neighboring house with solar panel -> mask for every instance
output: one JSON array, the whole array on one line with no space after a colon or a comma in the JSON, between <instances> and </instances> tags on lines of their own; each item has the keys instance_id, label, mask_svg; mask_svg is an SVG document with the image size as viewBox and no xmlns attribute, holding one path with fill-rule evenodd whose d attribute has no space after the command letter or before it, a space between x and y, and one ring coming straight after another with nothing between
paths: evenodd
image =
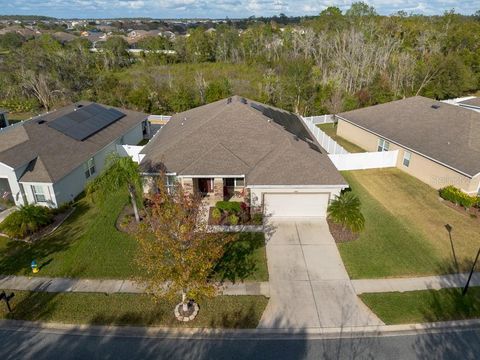
<instances>
[{"instance_id":1,"label":"neighboring house with solar panel","mask_svg":"<svg viewBox=\"0 0 480 360\"><path fill-rule=\"evenodd\" d=\"M105 106L94 103L82 101L49 113L41 115L17 125L10 126L0 131L0 196L13 201L18 205L35 203L51 207L57 207L72 200L83 191L87 182L97 176L102 170L105 164L105 160L110 153L117 151L117 145L136 145L143 139L149 137L149 126L146 114L139 112Z\"/></svg>"}]
</instances>

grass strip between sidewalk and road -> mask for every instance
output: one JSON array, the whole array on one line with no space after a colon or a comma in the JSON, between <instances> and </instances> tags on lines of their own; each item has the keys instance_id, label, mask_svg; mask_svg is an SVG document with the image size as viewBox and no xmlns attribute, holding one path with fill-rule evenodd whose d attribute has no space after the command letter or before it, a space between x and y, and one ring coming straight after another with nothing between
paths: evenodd
<instances>
[{"instance_id":1,"label":"grass strip between sidewalk and road","mask_svg":"<svg viewBox=\"0 0 480 360\"><path fill-rule=\"evenodd\" d=\"M372 293L367 293L359 295L362 301L383 321L388 325L397 324L418 323L444 321L460 320L480 318L480 287L471 287L464 297L461 295L462 289L457 288L436 290L428 290L404 292Z\"/></svg>"},{"instance_id":2,"label":"grass strip between sidewalk and road","mask_svg":"<svg viewBox=\"0 0 480 360\"><path fill-rule=\"evenodd\" d=\"M156 301L151 295L143 294L114 294L92 293L55 293L20 291L14 291L15 296L10 302L13 312L9 314L6 308L6 304L0 304L0 318L5 319L52 322L75 324L110 325L158 326L181 327L238 328L255 328L259 321L267 304L268 299L262 296L219 296L209 299L203 299L199 301L200 311L196 319L187 323L182 323L175 319L173 311L174 307L178 301L162 300ZM7 290L7 296L11 291Z\"/></svg>"}]
</instances>

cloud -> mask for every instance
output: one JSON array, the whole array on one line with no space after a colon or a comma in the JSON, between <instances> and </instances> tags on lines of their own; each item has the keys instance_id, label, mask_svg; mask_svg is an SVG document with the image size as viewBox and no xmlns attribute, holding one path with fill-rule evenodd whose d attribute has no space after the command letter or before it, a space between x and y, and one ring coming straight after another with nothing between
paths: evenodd
<instances>
[{"instance_id":1,"label":"cloud","mask_svg":"<svg viewBox=\"0 0 480 360\"><path fill-rule=\"evenodd\" d=\"M344 10L350 7L352 1L312 0L68 0L0 0L0 6L4 14L32 14L45 15L68 18L128 17L177 18L197 17L216 18L228 17L233 18L247 17L252 15L259 16L269 16L284 13L288 15L313 15L317 14L328 6L337 6ZM477 0L465 0L461 2L454 0L368 0L369 4L375 7L380 14L391 14L400 10L428 15L439 14L452 9L460 13L471 14L480 9L480 5Z\"/></svg>"}]
</instances>

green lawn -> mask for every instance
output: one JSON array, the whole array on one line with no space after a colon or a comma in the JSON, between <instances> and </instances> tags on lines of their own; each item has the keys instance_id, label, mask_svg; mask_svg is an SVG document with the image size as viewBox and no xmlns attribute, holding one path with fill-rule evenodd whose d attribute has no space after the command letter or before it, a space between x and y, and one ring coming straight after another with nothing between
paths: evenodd
<instances>
[{"instance_id":1,"label":"green lawn","mask_svg":"<svg viewBox=\"0 0 480 360\"><path fill-rule=\"evenodd\" d=\"M268 281L269 277L268 272L265 245L265 238L263 233L238 233L238 240L230 244L223 259L218 266L216 270L219 280L224 280L237 281L241 280L250 281Z\"/></svg>"},{"instance_id":2,"label":"green lawn","mask_svg":"<svg viewBox=\"0 0 480 360\"><path fill-rule=\"evenodd\" d=\"M453 226L452 238L460 271L468 271L479 243L480 222L451 208L439 201L437 191L416 179L397 169L383 169L342 172L344 176L362 202L362 211L366 220L366 227L358 240L337 245L351 278L367 278L413 276L451 273L457 271L454 263L448 234L444 226L448 223Z\"/></svg>"},{"instance_id":3,"label":"green lawn","mask_svg":"<svg viewBox=\"0 0 480 360\"><path fill-rule=\"evenodd\" d=\"M336 129L336 124L332 123L327 123L325 124L318 124L317 127L318 127L335 141L346 150L351 153L359 153L364 152L366 151L362 148L339 136L336 133L337 127Z\"/></svg>"},{"instance_id":4,"label":"green lawn","mask_svg":"<svg viewBox=\"0 0 480 360\"><path fill-rule=\"evenodd\" d=\"M393 324L416 323L480 318L480 287L471 287L464 298L461 294L462 289L451 289L415 291L401 293L397 292L361 294L360 297L365 304L383 321L388 325Z\"/></svg>"},{"instance_id":5,"label":"green lawn","mask_svg":"<svg viewBox=\"0 0 480 360\"><path fill-rule=\"evenodd\" d=\"M137 244L134 238L126 233L120 232L115 228L116 219L128 200L127 194L120 192L109 197L105 204L101 205L97 204L93 205L84 199L79 200L76 205L76 209L72 216L52 235L33 244L10 240L0 237L0 274L32 275L30 267L31 260L35 259L41 268L37 276L67 277L76 278L115 278L122 279L142 275L140 271L133 261L135 255ZM239 233L237 241L230 246L221 265L220 278L237 280L268 281L268 275L265 252L264 234Z\"/></svg>"},{"instance_id":6,"label":"green lawn","mask_svg":"<svg viewBox=\"0 0 480 360\"><path fill-rule=\"evenodd\" d=\"M22 242L0 239L0 274L8 274L31 275L30 264L34 258L41 268L39 276L67 277L78 278L124 278L140 274L132 261L137 245L135 239L124 233L117 231L115 227L116 218L128 199L126 193L118 193L111 197L102 205L97 204L93 205L84 199L77 202L75 212L54 234L33 244L27 244Z\"/></svg>"},{"instance_id":7,"label":"green lawn","mask_svg":"<svg viewBox=\"0 0 480 360\"><path fill-rule=\"evenodd\" d=\"M194 322L182 323L174 319L173 308L178 301L161 301L155 302L151 296L144 294L116 294L80 293L54 293L19 291L15 291L15 296L11 301L13 313L7 313L3 303L0 309L0 318L79 324L116 325L141 325L185 327L243 328L255 328L258 323L267 304L268 299L262 296L220 296L210 299L199 300L200 311Z\"/></svg>"}]
</instances>

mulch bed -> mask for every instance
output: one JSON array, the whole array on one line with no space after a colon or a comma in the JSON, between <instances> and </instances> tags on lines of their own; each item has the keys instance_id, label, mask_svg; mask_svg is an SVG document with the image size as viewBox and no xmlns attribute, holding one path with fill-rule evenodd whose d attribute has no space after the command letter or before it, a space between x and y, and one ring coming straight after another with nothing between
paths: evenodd
<instances>
[{"instance_id":1,"label":"mulch bed","mask_svg":"<svg viewBox=\"0 0 480 360\"><path fill-rule=\"evenodd\" d=\"M440 198L443 203L447 206L465 215L467 215L474 219L476 218L480 223L480 208L473 207L468 209L468 210L463 207L446 200Z\"/></svg>"},{"instance_id":2,"label":"mulch bed","mask_svg":"<svg viewBox=\"0 0 480 360\"><path fill-rule=\"evenodd\" d=\"M359 233L355 233L344 227L340 225L335 223L329 219L327 217L327 221L329 228L330 232L332 235L336 243L342 243L357 240L359 237Z\"/></svg>"},{"instance_id":3,"label":"mulch bed","mask_svg":"<svg viewBox=\"0 0 480 360\"><path fill-rule=\"evenodd\" d=\"M118 217L115 225L117 230L130 234L136 234L138 230L138 225L135 220L133 209L131 205L126 205L121 212ZM139 210L140 214L141 221L145 214L143 214L141 210Z\"/></svg>"},{"instance_id":4,"label":"mulch bed","mask_svg":"<svg viewBox=\"0 0 480 360\"><path fill-rule=\"evenodd\" d=\"M209 207L208 225L216 225L229 226L231 225L228 220L228 215L224 213L223 212L221 218L218 222L214 220L213 221L212 213L213 209L215 209L215 207ZM237 225L258 225L260 224L254 222L251 218L246 221L242 221L242 217L239 217L239 220Z\"/></svg>"}]
</instances>

